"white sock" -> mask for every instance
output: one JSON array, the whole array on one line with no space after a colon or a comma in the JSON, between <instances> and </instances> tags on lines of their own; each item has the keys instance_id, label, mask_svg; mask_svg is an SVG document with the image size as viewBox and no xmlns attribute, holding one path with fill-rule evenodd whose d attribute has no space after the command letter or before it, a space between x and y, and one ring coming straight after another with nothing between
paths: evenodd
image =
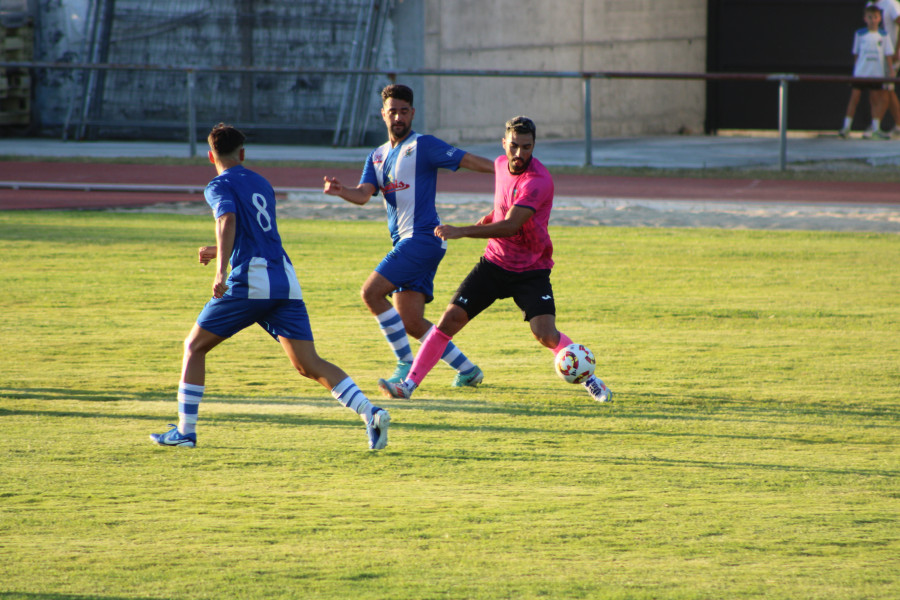
<instances>
[{"instance_id":1,"label":"white sock","mask_svg":"<svg viewBox=\"0 0 900 600\"><path fill-rule=\"evenodd\" d=\"M853 117L851 117L845 116L843 128L845 130L850 130L852 125Z\"/></svg>"},{"instance_id":2,"label":"white sock","mask_svg":"<svg viewBox=\"0 0 900 600\"><path fill-rule=\"evenodd\" d=\"M414 359L411 349L406 331L399 313L393 307L375 317L382 332L395 355L398 361L411 363Z\"/></svg>"},{"instance_id":3,"label":"white sock","mask_svg":"<svg viewBox=\"0 0 900 600\"><path fill-rule=\"evenodd\" d=\"M872 122L872 131L878 131L880 128L880 119L873 119Z\"/></svg>"},{"instance_id":4,"label":"white sock","mask_svg":"<svg viewBox=\"0 0 900 600\"><path fill-rule=\"evenodd\" d=\"M178 411L179 419L178 430L183 435L195 433L198 416L199 405L204 394L205 386L196 385L180 382L178 392Z\"/></svg>"},{"instance_id":5,"label":"white sock","mask_svg":"<svg viewBox=\"0 0 900 600\"><path fill-rule=\"evenodd\" d=\"M367 423L371 420L372 414L375 408L351 378L349 376L331 390L333 397L344 406L353 410Z\"/></svg>"}]
</instances>

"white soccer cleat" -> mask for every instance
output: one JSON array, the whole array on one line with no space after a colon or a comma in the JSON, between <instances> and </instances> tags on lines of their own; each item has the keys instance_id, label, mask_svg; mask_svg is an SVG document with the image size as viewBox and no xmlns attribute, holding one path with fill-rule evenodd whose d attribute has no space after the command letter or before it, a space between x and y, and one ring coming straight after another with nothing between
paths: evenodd
<instances>
[{"instance_id":1,"label":"white soccer cleat","mask_svg":"<svg viewBox=\"0 0 900 600\"><path fill-rule=\"evenodd\" d=\"M386 410L376 407L373 412L371 420L367 424L366 430L369 441L369 448L373 450L380 450L386 447L388 439L388 428L390 424L390 415Z\"/></svg>"},{"instance_id":2,"label":"white soccer cleat","mask_svg":"<svg viewBox=\"0 0 900 600\"><path fill-rule=\"evenodd\" d=\"M593 376L583 383L588 392L595 401L602 403L611 402L613 397L612 391L596 376Z\"/></svg>"},{"instance_id":3,"label":"white soccer cleat","mask_svg":"<svg viewBox=\"0 0 900 600\"><path fill-rule=\"evenodd\" d=\"M404 382L395 383L384 379L379 379L378 386L384 395L392 398L407 399L411 398L412 390L406 386Z\"/></svg>"}]
</instances>

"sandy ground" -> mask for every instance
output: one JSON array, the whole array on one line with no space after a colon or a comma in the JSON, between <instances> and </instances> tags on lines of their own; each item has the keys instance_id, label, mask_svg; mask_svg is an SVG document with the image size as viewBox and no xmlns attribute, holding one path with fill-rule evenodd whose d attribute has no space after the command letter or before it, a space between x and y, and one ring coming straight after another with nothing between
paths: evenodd
<instances>
[{"instance_id":1,"label":"sandy ground","mask_svg":"<svg viewBox=\"0 0 900 600\"><path fill-rule=\"evenodd\" d=\"M740 202L663 200L569 197L563 196L555 199L551 225L586 226L662 227L776 230L802 230L900 233L900 206ZM278 218L342 220L384 220L385 214L381 202L375 199L362 208L316 192L294 192L278 200ZM492 199L489 195L473 194L439 194L438 207L442 222L454 224L472 223L490 210ZM113 209L130 212L164 212L184 214L211 214L203 201L166 203L134 208Z\"/></svg>"},{"instance_id":2,"label":"sandy ground","mask_svg":"<svg viewBox=\"0 0 900 600\"><path fill-rule=\"evenodd\" d=\"M810 230L900 233L900 185L893 183L834 181L800 181L753 179L712 179L665 177L592 176L563 174L554 176L556 195L551 224L581 226L677 227L778 230ZM194 214L210 214L200 191L214 173L210 166L171 166L160 169L143 165L25 161L4 161L0 163L0 209L46 209L75 208ZM385 217L380 198L374 198L366 207L359 207L321 193L323 173L350 182L359 181L359 167L341 169L266 167L258 169L277 189L279 218L383 221ZM491 175L467 172L442 173L437 200L442 222L458 224L473 223L491 208L493 183ZM68 186L61 189L30 189L12 182L26 182ZM176 187L177 191L162 192L151 189L160 183ZM124 186L128 189L106 190L96 184ZM853 167L835 162L834 169L840 171ZM77 186L95 186L88 190L79 190Z\"/></svg>"}]
</instances>

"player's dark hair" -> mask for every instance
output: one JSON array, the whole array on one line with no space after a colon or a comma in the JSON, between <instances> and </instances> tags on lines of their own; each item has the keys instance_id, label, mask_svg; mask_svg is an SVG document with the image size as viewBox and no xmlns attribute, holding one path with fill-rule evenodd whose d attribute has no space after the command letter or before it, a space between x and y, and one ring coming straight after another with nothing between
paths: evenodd
<instances>
[{"instance_id":1,"label":"player's dark hair","mask_svg":"<svg viewBox=\"0 0 900 600\"><path fill-rule=\"evenodd\" d=\"M505 125L505 131L507 135L511 132L515 132L521 134L531 134L536 141L536 127L534 123L529 117L519 115L508 120Z\"/></svg>"},{"instance_id":2,"label":"player's dark hair","mask_svg":"<svg viewBox=\"0 0 900 600\"><path fill-rule=\"evenodd\" d=\"M246 138L242 132L230 125L221 122L214 126L208 136L208 143L217 156L227 156L231 155L242 147Z\"/></svg>"},{"instance_id":3,"label":"player's dark hair","mask_svg":"<svg viewBox=\"0 0 900 600\"><path fill-rule=\"evenodd\" d=\"M413 106L413 90L407 86L399 84L390 84L381 91L382 104L390 98L401 100L406 102L411 106Z\"/></svg>"},{"instance_id":4,"label":"player's dark hair","mask_svg":"<svg viewBox=\"0 0 900 600\"><path fill-rule=\"evenodd\" d=\"M883 14L882 9L877 6L877 5L873 3L870 3L865 6L864 13L872 12L876 12L883 17Z\"/></svg>"}]
</instances>

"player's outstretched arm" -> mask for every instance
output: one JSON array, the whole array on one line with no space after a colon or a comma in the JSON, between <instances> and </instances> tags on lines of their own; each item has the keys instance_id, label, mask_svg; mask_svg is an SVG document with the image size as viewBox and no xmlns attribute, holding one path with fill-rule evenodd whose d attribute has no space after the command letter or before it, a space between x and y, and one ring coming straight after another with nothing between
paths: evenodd
<instances>
[{"instance_id":1,"label":"player's outstretched arm","mask_svg":"<svg viewBox=\"0 0 900 600\"><path fill-rule=\"evenodd\" d=\"M512 206L503 220L495 222L485 222L483 217L476 225L461 227L457 227L450 225L441 225L435 228L434 234L444 240L458 239L463 237L476 238L497 238L510 237L516 234L521 228L534 214L533 210L519 206Z\"/></svg>"},{"instance_id":2,"label":"player's outstretched arm","mask_svg":"<svg viewBox=\"0 0 900 600\"><path fill-rule=\"evenodd\" d=\"M198 251L199 262L204 265L207 265L209 262L217 257L217 246L201 246Z\"/></svg>"},{"instance_id":3,"label":"player's outstretched arm","mask_svg":"<svg viewBox=\"0 0 900 600\"><path fill-rule=\"evenodd\" d=\"M470 153L466 153L462 158L459 165L462 168L478 172L489 173L494 173L494 162L486 158Z\"/></svg>"},{"instance_id":4,"label":"player's outstretched arm","mask_svg":"<svg viewBox=\"0 0 900 600\"><path fill-rule=\"evenodd\" d=\"M352 203L359 205L365 205L376 191L373 185L367 183L363 183L351 188L344 186L337 178L325 176L323 186L323 193L330 195L337 196Z\"/></svg>"},{"instance_id":5,"label":"player's outstretched arm","mask_svg":"<svg viewBox=\"0 0 900 600\"><path fill-rule=\"evenodd\" d=\"M493 212L490 212L479 219L475 224L476 225L483 225L490 224L493 220Z\"/></svg>"}]
</instances>

